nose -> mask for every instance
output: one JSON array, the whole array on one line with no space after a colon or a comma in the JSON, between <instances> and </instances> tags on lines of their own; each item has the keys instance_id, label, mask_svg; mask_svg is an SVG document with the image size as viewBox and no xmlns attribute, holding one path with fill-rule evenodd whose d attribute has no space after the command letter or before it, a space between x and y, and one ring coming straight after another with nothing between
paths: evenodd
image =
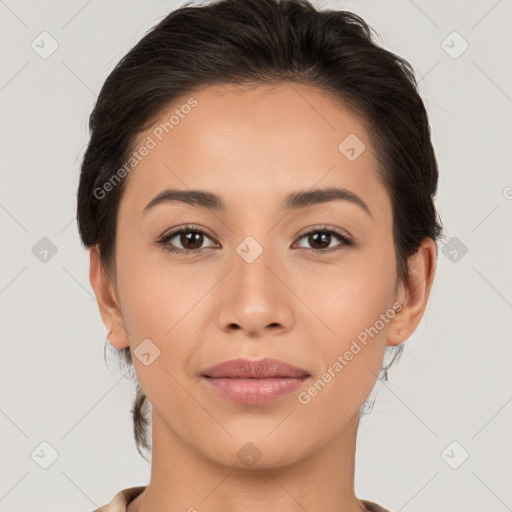
<instances>
[{"instance_id":1,"label":"nose","mask_svg":"<svg viewBox=\"0 0 512 512\"><path fill-rule=\"evenodd\" d=\"M218 296L219 303L218 314L219 327L225 331L240 331L249 337L267 336L271 334L275 335L291 329L294 317L292 307L294 298L292 293L286 284L287 276L276 258L272 258L270 252L264 250L255 260L250 263L235 254L232 271L226 277Z\"/></svg>"}]
</instances>

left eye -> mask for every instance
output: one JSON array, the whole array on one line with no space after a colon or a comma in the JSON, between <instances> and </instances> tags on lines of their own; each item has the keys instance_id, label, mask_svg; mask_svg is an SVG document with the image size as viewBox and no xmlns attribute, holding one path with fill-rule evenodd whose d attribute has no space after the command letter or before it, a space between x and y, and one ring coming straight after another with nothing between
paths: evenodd
<instances>
[{"instance_id":1,"label":"left eye","mask_svg":"<svg viewBox=\"0 0 512 512\"><path fill-rule=\"evenodd\" d=\"M307 232L300 237L300 240L307 238L308 243L321 246L320 249L310 248L305 247L305 250L323 253L339 250L339 247L329 248L330 244L325 242L332 240L333 236L342 242L342 246L352 246L353 244L352 240L346 235L336 230L323 228Z\"/></svg>"},{"instance_id":2,"label":"left eye","mask_svg":"<svg viewBox=\"0 0 512 512\"><path fill-rule=\"evenodd\" d=\"M186 255L199 253L206 249L202 247L204 237L210 238L205 231L194 227L186 227L165 235L157 242L170 252ZM300 236L299 240L307 239L308 244L320 246L315 248L301 247L306 250L321 253L327 253L339 250L344 246L353 246L354 243L350 237L342 232L333 229L321 228L307 232ZM333 236L343 243L333 248L329 246ZM175 247L170 241L176 238L184 248Z\"/></svg>"}]
</instances>

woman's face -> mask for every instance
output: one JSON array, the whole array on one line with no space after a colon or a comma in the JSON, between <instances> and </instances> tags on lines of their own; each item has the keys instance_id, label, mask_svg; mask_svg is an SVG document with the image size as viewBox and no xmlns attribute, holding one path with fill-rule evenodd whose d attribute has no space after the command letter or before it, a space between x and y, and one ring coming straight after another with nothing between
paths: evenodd
<instances>
[{"instance_id":1,"label":"woman's face","mask_svg":"<svg viewBox=\"0 0 512 512\"><path fill-rule=\"evenodd\" d=\"M141 161L129 172L118 215L116 250L116 292L121 314L119 320L129 334L121 333L118 323L112 324L118 349L130 345L139 382L153 407L153 427L162 436L173 437L213 461L243 467L242 455L251 442L262 455L260 466L294 461L333 441L359 416L359 409L373 388L380 369L398 298L390 198L377 176L377 161L362 123L326 95L306 86L280 84L246 89L223 85L205 88L169 108L152 127L140 135L136 147ZM273 358L290 363L310 375L291 392L268 401L241 403L218 393L202 373L211 366L236 358L255 360ZM151 202L165 190L198 191L217 196L225 208L207 207L176 200ZM312 192L331 188L346 189L357 200L335 199L316 201ZM325 230L338 231L354 242L352 246ZM159 244L164 235L179 229L186 230ZM308 195L303 202L288 199L298 193ZM168 251L172 247L189 251L186 255Z\"/></svg>"}]
</instances>

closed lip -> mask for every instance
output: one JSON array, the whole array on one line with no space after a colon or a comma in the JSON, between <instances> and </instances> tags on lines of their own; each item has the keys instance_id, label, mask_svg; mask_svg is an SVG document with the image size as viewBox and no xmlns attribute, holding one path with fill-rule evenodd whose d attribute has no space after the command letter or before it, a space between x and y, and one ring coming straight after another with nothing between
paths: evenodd
<instances>
[{"instance_id":1,"label":"closed lip","mask_svg":"<svg viewBox=\"0 0 512 512\"><path fill-rule=\"evenodd\" d=\"M283 361L269 358L265 358L257 361L240 358L229 360L208 368L201 372L201 376L212 378L253 378L257 379L272 378L300 378L309 376L309 372Z\"/></svg>"}]
</instances>

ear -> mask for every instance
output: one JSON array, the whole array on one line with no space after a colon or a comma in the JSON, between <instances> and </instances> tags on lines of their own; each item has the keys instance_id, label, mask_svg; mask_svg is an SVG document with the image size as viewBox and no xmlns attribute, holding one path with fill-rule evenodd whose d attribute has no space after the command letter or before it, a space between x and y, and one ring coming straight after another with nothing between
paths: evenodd
<instances>
[{"instance_id":1,"label":"ear","mask_svg":"<svg viewBox=\"0 0 512 512\"><path fill-rule=\"evenodd\" d=\"M387 338L387 345L393 346L398 345L410 337L416 329L422 318L427 304L434 278L436 266L437 255L436 246L434 240L430 238L425 238L422 242L417 252L409 258L408 263L409 271L409 275L406 283L400 283L398 288L396 300L403 305L401 310L395 314L395 316L390 323Z\"/></svg>"},{"instance_id":2,"label":"ear","mask_svg":"<svg viewBox=\"0 0 512 512\"><path fill-rule=\"evenodd\" d=\"M127 332L116 295L114 285L106 272L102 262L99 248L95 245L90 248L90 267L89 278L96 297L102 319L107 331L112 331L108 338L111 345L117 348L122 349L129 346L129 341Z\"/></svg>"}]
</instances>

